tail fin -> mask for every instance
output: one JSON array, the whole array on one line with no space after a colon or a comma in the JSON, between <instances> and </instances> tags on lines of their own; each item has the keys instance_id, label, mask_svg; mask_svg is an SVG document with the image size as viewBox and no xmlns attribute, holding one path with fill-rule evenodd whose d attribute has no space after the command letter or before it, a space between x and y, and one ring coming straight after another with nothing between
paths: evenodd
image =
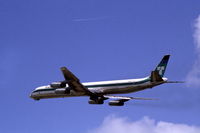
<instances>
[{"instance_id":1,"label":"tail fin","mask_svg":"<svg viewBox=\"0 0 200 133\"><path fill-rule=\"evenodd\" d=\"M165 55L162 59L161 61L156 68L155 71L157 71L160 76L163 77L166 69L167 65L170 55Z\"/></svg>"},{"instance_id":2,"label":"tail fin","mask_svg":"<svg viewBox=\"0 0 200 133\"><path fill-rule=\"evenodd\" d=\"M151 78L151 82L159 82L164 81L160 75L159 75L158 71L152 71L151 73L150 80Z\"/></svg>"}]
</instances>

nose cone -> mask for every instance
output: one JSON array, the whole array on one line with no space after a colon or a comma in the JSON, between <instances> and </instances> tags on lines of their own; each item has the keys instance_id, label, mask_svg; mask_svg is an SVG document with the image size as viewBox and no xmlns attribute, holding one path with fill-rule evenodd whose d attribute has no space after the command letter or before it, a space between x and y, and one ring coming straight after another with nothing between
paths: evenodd
<instances>
[{"instance_id":1,"label":"nose cone","mask_svg":"<svg viewBox=\"0 0 200 133\"><path fill-rule=\"evenodd\" d=\"M40 100L41 97L40 92L41 91L44 89L49 88L50 88L49 84L48 86L41 86L36 88L29 96L31 98L35 100Z\"/></svg>"},{"instance_id":2,"label":"nose cone","mask_svg":"<svg viewBox=\"0 0 200 133\"><path fill-rule=\"evenodd\" d=\"M29 95L30 98L35 99L35 96L34 91L30 93L32 94Z\"/></svg>"},{"instance_id":3,"label":"nose cone","mask_svg":"<svg viewBox=\"0 0 200 133\"><path fill-rule=\"evenodd\" d=\"M33 95L32 94L33 92L28 96L33 99Z\"/></svg>"},{"instance_id":4,"label":"nose cone","mask_svg":"<svg viewBox=\"0 0 200 133\"><path fill-rule=\"evenodd\" d=\"M40 100L40 99L34 91L28 96L31 98L35 100Z\"/></svg>"}]
</instances>

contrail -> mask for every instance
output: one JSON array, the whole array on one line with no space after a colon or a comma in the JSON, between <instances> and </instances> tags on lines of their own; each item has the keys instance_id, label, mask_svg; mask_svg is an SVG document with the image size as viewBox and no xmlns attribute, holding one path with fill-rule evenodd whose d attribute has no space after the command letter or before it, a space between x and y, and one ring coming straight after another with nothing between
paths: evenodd
<instances>
[{"instance_id":1,"label":"contrail","mask_svg":"<svg viewBox=\"0 0 200 133\"><path fill-rule=\"evenodd\" d=\"M109 18L106 16L102 16L104 17L100 17L86 18L77 18L72 20L72 21L79 22L83 22L92 21L103 20Z\"/></svg>"}]
</instances>

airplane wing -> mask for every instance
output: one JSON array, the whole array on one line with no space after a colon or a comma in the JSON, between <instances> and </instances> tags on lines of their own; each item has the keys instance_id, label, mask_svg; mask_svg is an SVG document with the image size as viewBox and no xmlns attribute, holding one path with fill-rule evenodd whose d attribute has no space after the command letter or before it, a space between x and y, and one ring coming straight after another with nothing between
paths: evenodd
<instances>
[{"instance_id":1,"label":"airplane wing","mask_svg":"<svg viewBox=\"0 0 200 133\"><path fill-rule=\"evenodd\" d=\"M69 86L74 90L80 92L84 92L90 94L91 92L85 87L81 84L79 79L71 72L65 67L62 67L60 68L62 72L65 79L66 83L68 83Z\"/></svg>"},{"instance_id":2,"label":"airplane wing","mask_svg":"<svg viewBox=\"0 0 200 133\"><path fill-rule=\"evenodd\" d=\"M147 98L133 97L119 96L115 96L105 95L103 96L107 99L115 99L109 102L110 107L111 106L123 106L124 104L124 102L126 102L130 100L155 100L157 99Z\"/></svg>"},{"instance_id":3,"label":"airplane wing","mask_svg":"<svg viewBox=\"0 0 200 133\"><path fill-rule=\"evenodd\" d=\"M125 101L132 100L156 100L158 99L148 98L134 97L118 96L116 96L104 95L105 98L112 99Z\"/></svg>"}]
</instances>

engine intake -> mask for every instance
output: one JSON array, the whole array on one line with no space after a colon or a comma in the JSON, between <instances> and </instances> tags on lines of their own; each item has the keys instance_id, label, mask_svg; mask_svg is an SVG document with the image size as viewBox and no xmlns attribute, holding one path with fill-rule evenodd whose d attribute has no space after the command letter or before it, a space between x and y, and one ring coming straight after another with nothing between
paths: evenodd
<instances>
[{"instance_id":1,"label":"engine intake","mask_svg":"<svg viewBox=\"0 0 200 133\"><path fill-rule=\"evenodd\" d=\"M53 88L64 88L69 86L64 82L54 82L49 85Z\"/></svg>"},{"instance_id":2,"label":"engine intake","mask_svg":"<svg viewBox=\"0 0 200 133\"><path fill-rule=\"evenodd\" d=\"M116 101L110 101L109 104L111 106L123 106L124 104L124 102L115 100Z\"/></svg>"},{"instance_id":3,"label":"engine intake","mask_svg":"<svg viewBox=\"0 0 200 133\"><path fill-rule=\"evenodd\" d=\"M90 104L103 104L104 102L104 100L91 100L91 99L87 102Z\"/></svg>"}]
</instances>

